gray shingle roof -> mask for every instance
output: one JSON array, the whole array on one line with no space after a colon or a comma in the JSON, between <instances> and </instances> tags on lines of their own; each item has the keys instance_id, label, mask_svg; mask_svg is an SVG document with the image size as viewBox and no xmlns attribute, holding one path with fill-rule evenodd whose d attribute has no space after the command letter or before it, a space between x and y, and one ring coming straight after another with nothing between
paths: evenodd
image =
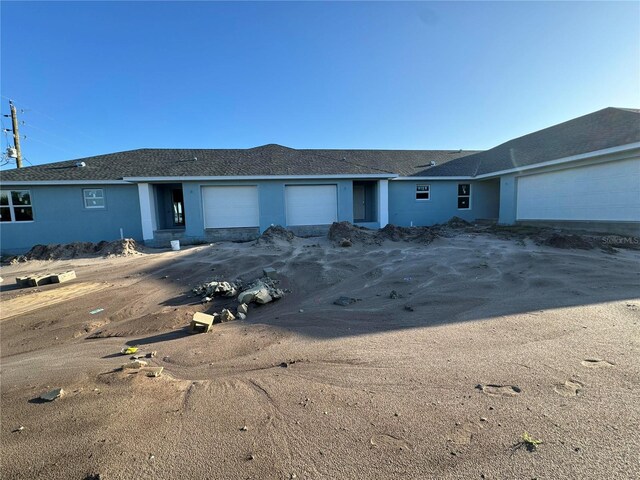
<instances>
[{"instance_id":1,"label":"gray shingle roof","mask_svg":"<svg viewBox=\"0 0 640 480\"><path fill-rule=\"evenodd\" d=\"M506 142L494 148L434 167L421 174L432 176L474 176L521 167L632 143L640 142L640 110L609 107Z\"/></svg>"},{"instance_id":2,"label":"gray shingle roof","mask_svg":"<svg viewBox=\"0 0 640 480\"><path fill-rule=\"evenodd\" d=\"M384 174L406 176L475 176L529 165L640 141L640 109L606 108L602 110L514 139L484 152L455 150L367 150L295 149L273 144L247 149L142 149L115 153L0 172L0 179L4 182L16 181L101 180L119 180L125 177L159 177L325 175L377 175ZM86 167L75 167L78 161L86 162ZM428 166L433 161L437 166Z\"/></svg>"},{"instance_id":3,"label":"gray shingle roof","mask_svg":"<svg viewBox=\"0 0 640 480\"><path fill-rule=\"evenodd\" d=\"M5 171L0 174L2 181L111 180L119 180L125 177L223 176L333 175L368 175L395 174L408 175L421 170L432 161L441 163L475 152L471 151L428 151L374 150L324 150L296 149L271 144L249 149L140 149ZM86 166L78 169L76 162L85 162Z\"/></svg>"}]
</instances>

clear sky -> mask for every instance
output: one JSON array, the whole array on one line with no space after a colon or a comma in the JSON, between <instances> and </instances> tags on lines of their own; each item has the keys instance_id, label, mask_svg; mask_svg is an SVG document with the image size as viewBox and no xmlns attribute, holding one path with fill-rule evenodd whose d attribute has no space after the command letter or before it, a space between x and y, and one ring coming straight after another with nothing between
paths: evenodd
<instances>
[{"instance_id":1,"label":"clear sky","mask_svg":"<svg viewBox=\"0 0 640 480\"><path fill-rule=\"evenodd\" d=\"M2 114L7 114L10 97L22 112L23 157L36 164L144 147L171 148L243 148L274 142L296 148L484 149L515 137L609 106L640 108L640 3L516 2L373 3L65 2L1 2L1 76Z\"/></svg>"}]
</instances>

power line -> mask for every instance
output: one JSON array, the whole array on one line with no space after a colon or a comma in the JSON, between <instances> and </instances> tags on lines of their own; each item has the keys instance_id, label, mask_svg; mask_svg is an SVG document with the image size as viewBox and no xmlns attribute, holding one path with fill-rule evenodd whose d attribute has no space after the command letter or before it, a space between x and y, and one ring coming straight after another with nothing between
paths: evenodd
<instances>
[{"instance_id":1,"label":"power line","mask_svg":"<svg viewBox=\"0 0 640 480\"><path fill-rule=\"evenodd\" d=\"M74 125L73 127L67 123L63 122L60 120L55 118L48 114L38 110L32 108L19 102L22 106L21 109L24 113L25 110L36 113L45 117L52 121L64 126L68 128L73 128L74 133L78 133L85 137L89 140L96 141L96 139L82 131L77 129ZM7 100L11 100L11 99L3 95L0 96Z\"/></svg>"}]
</instances>

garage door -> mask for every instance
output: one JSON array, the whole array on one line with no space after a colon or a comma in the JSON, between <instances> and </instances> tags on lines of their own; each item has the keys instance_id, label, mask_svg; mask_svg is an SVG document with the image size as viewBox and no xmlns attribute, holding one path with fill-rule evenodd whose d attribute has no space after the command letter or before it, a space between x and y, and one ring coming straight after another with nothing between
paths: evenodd
<instances>
[{"instance_id":1,"label":"garage door","mask_svg":"<svg viewBox=\"0 0 640 480\"><path fill-rule=\"evenodd\" d=\"M574 168L552 172L520 177L517 181L517 220L590 220L613 221L640 221L640 159L627 160Z\"/></svg>"},{"instance_id":2,"label":"garage door","mask_svg":"<svg viewBox=\"0 0 640 480\"><path fill-rule=\"evenodd\" d=\"M204 210L204 218L205 228L258 227L259 225L258 190L256 186L229 186L217 187L203 187L202 190Z\"/></svg>"},{"instance_id":3,"label":"garage door","mask_svg":"<svg viewBox=\"0 0 640 480\"><path fill-rule=\"evenodd\" d=\"M287 225L321 225L330 224L337 221L337 189L336 185L315 185L311 186L285 186L286 213Z\"/></svg>"}]
</instances>

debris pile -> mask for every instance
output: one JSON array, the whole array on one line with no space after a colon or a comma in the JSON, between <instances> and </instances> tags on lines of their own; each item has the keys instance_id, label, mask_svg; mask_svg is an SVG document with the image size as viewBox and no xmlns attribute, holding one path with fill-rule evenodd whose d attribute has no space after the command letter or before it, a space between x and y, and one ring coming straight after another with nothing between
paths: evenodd
<instances>
[{"instance_id":1,"label":"debris pile","mask_svg":"<svg viewBox=\"0 0 640 480\"><path fill-rule=\"evenodd\" d=\"M256 241L256 245L276 245L282 243L291 243L295 237L294 233L287 229L279 225L272 225L264 231Z\"/></svg>"},{"instance_id":2,"label":"debris pile","mask_svg":"<svg viewBox=\"0 0 640 480\"><path fill-rule=\"evenodd\" d=\"M279 282L268 277L264 277L261 279L257 280L249 285L247 289L246 289L238 295L238 299L239 303L244 304L256 303L259 304L265 304L283 297L285 292L275 285Z\"/></svg>"},{"instance_id":3,"label":"debris pile","mask_svg":"<svg viewBox=\"0 0 640 480\"><path fill-rule=\"evenodd\" d=\"M219 281L215 281L204 283L192 289L192 292L203 297L203 302L208 302L212 300L214 296L234 297L242 287L242 283L238 280L235 282Z\"/></svg>"},{"instance_id":4,"label":"debris pile","mask_svg":"<svg viewBox=\"0 0 640 480\"><path fill-rule=\"evenodd\" d=\"M214 324L227 322L239 319L244 320L248 314L248 304L255 303L261 305L282 298L286 292L278 287L279 281L279 272L272 267L265 267L263 271L263 277L245 285L240 279L234 282L220 281L213 281L202 284L192 289L194 293L201 296L204 303L210 302L214 296L221 296L229 298L237 296L238 305L235 314L228 308L223 308L221 312L211 314L195 313L189 327L190 333L207 333Z\"/></svg>"},{"instance_id":5,"label":"debris pile","mask_svg":"<svg viewBox=\"0 0 640 480\"><path fill-rule=\"evenodd\" d=\"M31 260L48 260L69 259L81 257L96 257L129 256L141 253L141 249L133 239L123 239L110 242L102 241L97 243L87 242L77 242L65 244L36 245L28 252L24 255L13 257L10 261L13 263L23 262Z\"/></svg>"}]
</instances>

